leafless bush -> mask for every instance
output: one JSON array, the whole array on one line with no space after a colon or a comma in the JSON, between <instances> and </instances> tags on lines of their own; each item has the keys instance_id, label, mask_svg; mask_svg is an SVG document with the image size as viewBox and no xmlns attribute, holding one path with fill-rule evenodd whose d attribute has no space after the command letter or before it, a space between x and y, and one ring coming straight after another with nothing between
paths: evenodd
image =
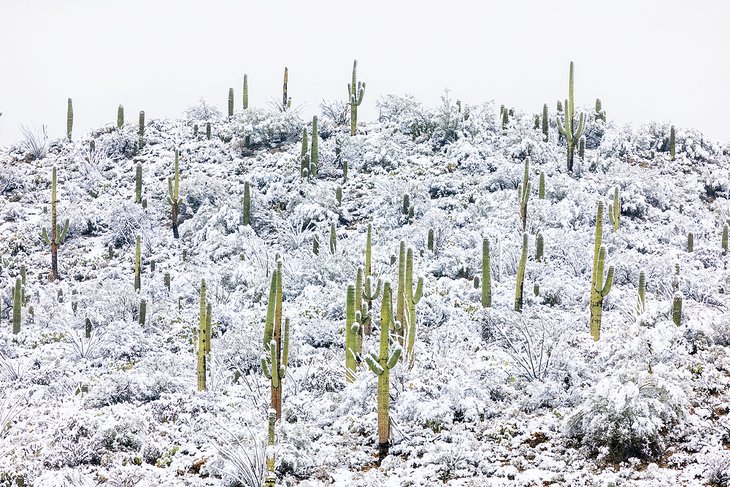
<instances>
[{"instance_id":1,"label":"leafless bush","mask_svg":"<svg viewBox=\"0 0 730 487\"><path fill-rule=\"evenodd\" d=\"M532 320L528 323L526 319L521 315L514 314L510 317L498 317L493 315L489 318L495 335L495 344L507 354L519 375L529 381L545 379L551 364L551 360L557 339L549 333L541 320Z\"/></svg>"},{"instance_id":2,"label":"leafless bush","mask_svg":"<svg viewBox=\"0 0 730 487\"><path fill-rule=\"evenodd\" d=\"M22 142L22 146L32 154L35 159L42 159L47 155L48 145L48 139L46 126L42 125L40 129L34 129L21 125L21 130L23 138Z\"/></svg>"},{"instance_id":3,"label":"leafless bush","mask_svg":"<svg viewBox=\"0 0 730 487\"><path fill-rule=\"evenodd\" d=\"M219 473L232 478L248 487L262 487L265 470L266 442L246 426L248 441L244 441L237 435L217 421L216 422L226 438L214 442L214 446L224 463L224 467L220 469Z\"/></svg>"}]
</instances>

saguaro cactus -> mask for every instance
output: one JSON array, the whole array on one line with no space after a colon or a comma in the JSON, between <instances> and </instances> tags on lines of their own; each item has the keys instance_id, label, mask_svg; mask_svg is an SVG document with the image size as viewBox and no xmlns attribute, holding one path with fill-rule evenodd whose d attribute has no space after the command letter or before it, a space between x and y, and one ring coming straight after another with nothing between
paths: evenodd
<instances>
[{"instance_id":1,"label":"saguaro cactus","mask_svg":"<svg viewBox=\"0 0 730 487\"><path fill-rule=\"evenodd\" d=\"M602 104L600 99L596 97L595 106L595 117L598 121L598 119L602 120L606 123L606 113L602 108Z\"/></svg>"},{"instance_id":2,"label":"saguaro cactus","mask_svg":"<svg viewBox=\"0 0 730 487\"><path fill-rule=\"evenodd\" d=\"M539 187L538 196L541 200L545 198L545 175L544 171L540 171L539 182Z\"/></svg>"},{"instance_id":3,"label":"saguaro cactus","mask_svg":"<svg viewBox=\"0 0 730 487\"><path fill-rule=\"evenodd\" d=\"M57 223L57 212L56 208L57 196L56 188L57 188L56 168L55 165L52 169L51 209L51 223L50 236L44 227L42 230L41 236L46 245L49 245L51 250L51 272L49 275L49 280L52 281L59 279L58 268L58 249L60 245L65 239L68 233L69 225L69 219L65 220L63 226Z\"/></svg>"},{"instance_id":4,"label":"saguaro cactus","mask_svg":"<svg viewBox=\"0 0 730 487\"><path fill-rule=\"evenodd\" d=\"M590 327L591 335L596 342L600 339L602 311L604 298L608 295L612 287L614 272L614 267L610 265L605 281L603 279L603 274L606 251L602 243L603 202L599 200L597 211L593 267L591 285L590 308Z\"/></svg>"},{"instance_id":5,"label":"saguaro cactus","mask_svg":"<svg viewBox=\"0 0 730 487\"><path fill-rule=\"evenodd\" d=\"M269 407L268 412L268 426L267 443L265 453L265 462L264 487L275 487L276 482L275 465L275 424L277 419L275 410Z\"/></svg>"},{"instance_id":6,"label":"saguaro cactus","mask_svg":"<svg viewBox=\"0 0 730 487\"><path fill-rule=\"evenodd\" d=\"M544 238L541 232L537 232L535 243L536 247L536 251L535 258L536 262L542 262L543 258L544 250Z\"/></svg>"},{"instance_id":7,"label":"saguaro cactus","mask_svg":"<svg viewBox=\"0 0 730 487\"><path fill-rule=\"evenodd\" d=\"M531 184L529 180L529 158L526 158L524 162L524 169L523 182L518 188L518 193L519 213L522 231L524 232L526 228L527 212L527 206L529 199L531 187Z\"/></svg>"},{"instance_id":8,"label":"saguaro cactus","mask_svg":"<svg viewBox=\"0 0 730 487\"><path fill-rule=\"evenodd\" d=\"M136 238L135 255L134 280L134 291L140 291L141 287L141 238L138 234Z\"/></svg>"},{"instance_id":9,"label":"saguaro cactus","mask_svg":"<svg viewBox=\"0 0 730 487\"><path fill-rule=\"evenodd\" d=\"M250 184L247 180L244 184L243 209L243 226L250 226L251 210Z\"/></svg>"},{"instance_id":10,"label":"saguaro cactus","mask_svg":"<svg viewBox=\"0 0 730 487\"><path fill-rule=\"evenodd\" d=\"M429 228L427 236L427 247L429 251L433 252L434 248L434 230L433 228Z\"/></svg>"},{"instance_id":11,"label":"saguaro cactus","mask_svg":"<svg viewBox=\"0 0 730 487\"><path fill-rule=\"evenodd\" d=\"M144 144L145 122L145 113L144 111L140 111L139 118L138 131L139 141L139 145L141 148Z\"/></svg>"},{"instance_id":12,"label":"saguaro cactus","mask_svg":"<svg viewBox=\"0 0 730 487\"><path fill-rule=\"evenodd\" d=\"M277 258L276 269L272 274L263 341L264 353L261 358L263 374L270 381L271 391L271 406L276 412L276 418L280 420L282 412L282 399L283 383L288 365L289 341L289 322L288 317L284 322L282 330L283 309L282 311L283 297L282 269L283 265L282 260Z\"/></svg>"},{"instance_id":13,"label":"saguaro cactus","mask_svg":"<svg viewBox=\"0 0 730 487\"><path fill-rule=\"evenodd\" d=\"M124 109L123 105L120 104L118 108L117 119L117 128L120 129L123 127L124 123Z\"/></svg>"},{"instance_id":14,"label":"saguaro cactus","mask_svg":"<svg viewBox=\"0 0 730 487\"><path fill-rule=\"evenodd\" d=\"M206 122L206 138L207 140L211 140L212 132L211 122Z\"/></svg>"},{"instance_id":15,"label":"saguaro cactus","mask_svg":"<svg viewBox=\"0 0 730 487\"><path fill-rule=\"evenodd\" d=\"M609 220L613 227L613 232L617 232L619 230L620 214L620 206L619 189L617 185L614 189L613 203L609 205Z\"/></svg>"},{"instance_id":16,"label":"saguaro cactus","mask_svg":"<svg viewBox=\"0 0 730 487\"><path fill-rule=\"evenodd\" d=\"M356 317L356 287L350 284L347 288L346 301L345 345L345 355L346 381L349 383L354 382L356 375L356 370L358 353L357 348L357 337L360 332L360 325Z\"/></svg>"},{"instance_id":17,"label":"saguaro cactus","mask_svg":"<svg viewBox=\"0 0 730 487\"><path fill-rule=\"evenodd\" d=\"M573 157L574 147L584 133L585 126L584 113L580 114L577 126L575 126L574 113L575 108L574 103L574 65L572 60L570 64L569 83L569 93L568 98L565 103L565 127L561 122L560 117L556 117L559 133L565 137L567 145L567 168L571 173L573 169Z\"/></svg>"},{"instance_id":18,"label":"saguaro cactus","mask_svg":"<svg viewBox=\"0 0 730 487\"><path fill-rule=\"evenodd\" d=\"M723 255L726 255L728 252L728 241L729 227L728 223L725 223L723 227L722 233L721 244L723 251Z\"/></svg>"},{"instance_id":19,"label":"saguaro cactus","mask_svg":"<svg viewBox=\"0 0 730 487\"><path fill-rule=\"evenodd\" d=\"M683 297L681 293L678 291L674 294L673 298L672 315L673 321L676 326L681 326L682 322L682 317Z\"/></svg>"},{"instance_id":20,"label":"saguaro cactus","mask_svg":"<svg viewBox=\"0 0 730 487\"><path fill-rule=\"evenodd\" d=\"M285 111L290 107L291 101L290 97L288 95L288 67L285 67L284 73L283 84L282 110Z\"/></svg>"},{"instance_id":21,"label":"saguaro cactus","mask_svg":"<svg viewBox=\"0 0 730 487\"><path fill-rule=\"evenodd\" d=\"M415 342L417 327L417 323L416 306L422 298L424 278L418 276L415 291L413 287L413 249L408 247L406 261L405 288L405 299L408 310L406 325L407 342L406 351L406 361L410 369L413 365L415 356Z\"/></svg>"},{"instance_id":22,"label":"saguaro cactus","mask_svg":"<svg viewBox=\"0 0 730 487\"><path fill-rule=\"evenodd\" d=\"M337 243L336 227L334 222L333 221L330 225L329 242L330 252L333 256L336 253Z\"/></svg>"},{"instance_id":23,"label":"saguaro cactus","mask_svg":"<svg viewBox=\"0 0 730 487\"><path fill-rule=\"evenodd\" d=\"M67 137L70 142L72 140L73 120L73 108L72 99L68 97L67 108Z\"/></svg>"},{"instance_id":24,"label":"saguaro cactus","mask_svg":"<svg viewBox=\"0 0 730 487\"><path fill-rule=\"evenodd\" d=\"M247 74L244 74L243 85L243 91L242 98L243 108L245 111L248 107L248 79Z\"/></svg>"},{"instance_id":25,"label":"saguaro cactus","mask_svg":"<svg viewBox=\"0 0 730 487\"><path fill-rule=\"evenodd\" d=\"M355 60L353 64L352 77L352 82L348 86L348 96L351 114L351 136L356 135L357 125L357 111L358 107L362 102L364 95L366 83L357 81L357 60Z\"/></svg>"},{"instance_id":26,"label":"saguaro cactus","mask_svg":"<svg viewBox=\"0 0 730 487\"><path fill-rule=\"evenodd\" d=\"M135 181L135 204L142 204L142 166L139 162L136 168Z\"/></svg>"},{"instance_id":27,"label":"saguaro cactus","mask_svg":"<svg viewBox=\"0 0 730 487\"><path fill-rule=\"evenodd\" d=\"M310 165L310 160L308 142L308 136L306 126L303 129L302 138L302 142L300 160L300 174L302 178L309 177Z\"/></svg>"},{"instance_id":28,"label":"saguaro cactus","mask_svg":"<svg viewBox=\"0 0 730 487\"><path fill-rule=\"evenodd\" d=\"M643 314L646 309L645 290L646 283L645 272L644 270L641 270L639 274L638 288L637 307L637 314L639 315Z\"/></svg>"},{"instance_id":29,"label":"saguaro cactus","mask_svg":"<svg viewBox=\"0 0 730 487\"><path fill-rule=\"evenodd\" d=\"M380 317L380 340L379 355L375 356L371 351L364 359L371 370L378 378L378 430L379 458L384 458L388 455L390 434L390 427L389 410L390 396L389 392L390 384L389 378L391 369L396 366L403 350L397 344L391 355L389 351L389 338L391 324L397 329L400 325L393 323L392 310L392 298L391 285L386 281L383 285L383 294Z\"/></svg>"},{"instance_id":30,"label":"saguaro cactus","mask_svg":"<svg viewBox=\"0 0 730 487\"><path fill-rule=\"evenodd\" d=\"M145 298L140 301L139 309L138 322L141 326L144 326L146 322L146 303L147 305Z\"/></svg>"},{"instance_id":31,"label":"saguaro cactus","mask_svg":"<svg viewBox=\"0 0 730 487\"><path fill-rule=\"evenodd\" d=\"M231 86L231 88L229 88L228 97L228 116L229 118L233 116L234 110L234 90Z\"/></svg>"},{"instance_id":32,"label":"saguaro cactus","mask_svg":"<svg viewBox=\"0 0 730 487\"><path fill-rule=\"evenodd\" d=\"M168 178L168 201L171 207L172 229L174 238L179 238L178 227L178 218L180 198L179 195L179 182L180 178L179 167L179 153L178 149L175 149L174 168L174 174L173 178Z\"/></svg>"},{"instance_id":33,"label":"saguaro cactus","mask_svg":"<svg viewBox=\"0 0 730 487\"><path fill-rule=\"evenodd\" d=\"M692 251L693 253L694 243L694 236L693 232L689 232L687 235L687 252L691 253Z\"/></svg>"},{"instance_id":34,"label":"saguaro cactus","mask_svg":"<svg viewBox=\"0 0 730 487\"><path fill-rule=\"evenodd\" d=\"M208 348L208 344L209 338L206 323L206 314L207 310L206 301L206 283L202 278L200 288L200 302L199 325L198 334L197 357L197 381L198 391L202 391L206 390L207 367L207 361L206 352Z\"/></svg>"},{"instance_id":35,"label":"saguaro cactus","mask_svg":"<svg viewBox=\"0 0 730 487\"><path fill-rule=\"evenodd\" d=\"M491 276L490 253L490 244L488 238L483 238L482 251L482 258L481 287L482 285L481 294L481 303L483 307L491 307Z\"/></svg>"},{"instance_id":36,"label":"saguaro cactus","mask_svg":"<svg viewBox=\"0 0 730 487\"><path fill-rule=\"evenodd\" d=\"M543 139L546 143L549 139L549 121L548 108L547 104L544 104L542 114L542 127Z\"/></svg>"},{"instance_id":37,"label":"saguaro cactus","mask_svg":"<svg viewBox=\"0 0 730 487\"><path fill-rule=\"evenodd\" d=\"M13 334L17 334L20 332L21 322L21 311L23 306L21 278L16 278L15 286L13 292Z\"/></svg>"},{"instance_id":38,"label":"saguaro cactus","mask_svg":"<svg viewBox=\"0 0 730 487\"><path fill-rule=\"evenodd\" d=\"M528 237L527 233L523 233L522 238L522 250L521 257L519 262L516 280L516 284L514 306L514 310L518 312L522 312L524 280L528 249Z\"/></svg>"},{"instance_id":39,"label":"saguaro cactus","mask_svg":"<svg viewBox=\"0 0 730 487\"><path fill-rule=\"evenodd\" d=\"M676 150L676 135L675 128L673 125L670 127L669 148L671 159L673 161L675 160Z\"/></svg>"},{"instance_id":40,"label":"saguaro cactus","mask_svg":"<svg viewBox=\"0 0 730 487\"><path fill-rule=\"evenodd\" d=\"M319 140L318 131L318 117L315 115L312 120L312 132L311 145L310 168L310 173L313 178L317 178L318 174L318 138Z\"/></svg>"}]
</instances>

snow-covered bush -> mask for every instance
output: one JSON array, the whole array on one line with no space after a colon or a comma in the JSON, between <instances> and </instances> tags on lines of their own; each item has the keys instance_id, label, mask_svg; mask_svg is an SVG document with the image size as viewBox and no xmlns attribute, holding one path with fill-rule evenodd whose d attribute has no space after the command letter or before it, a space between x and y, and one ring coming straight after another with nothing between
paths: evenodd
<instances>
[{"instance_id":1,"label":"snow-covered bush","mask_svg":"<svg viewBox=\"0 0 730 487\"><path fill-rule=\"evenodd\" d=\"M285 143L298 140L301 135L303 123L295 110L289 110L281 111L256 108L250 108L240 113L236 114L231 122L232 133L241 140L248 138L248 148L261 147L276 147Z\"/></svg>"},{"instance_id":2,"label":"snow-covered bush","mask_svg":"<svg viewBox=\"0 0 730 487\"><path fill-rule=\"evenodd\" d=\"M205 122L219 120L221 117L221 112L214 106L208 104L202 97L197 104L190 107L185 111L185 115L188 120L194 122Z\"/></svg>"},{"instance_id":3,"label":"snow-covered bush","mask_svg":"<svg viewBox=\"0 0 730 487\"><path fill-rule=\"evenodd\" d=\"M23 136L22 146L32 155L34 159L43 159L46 155L48 151L48 139L46 126L44 125L39 129L33 129L25 126L21 126L21 129Z\"/></svg>"}]
</instances>

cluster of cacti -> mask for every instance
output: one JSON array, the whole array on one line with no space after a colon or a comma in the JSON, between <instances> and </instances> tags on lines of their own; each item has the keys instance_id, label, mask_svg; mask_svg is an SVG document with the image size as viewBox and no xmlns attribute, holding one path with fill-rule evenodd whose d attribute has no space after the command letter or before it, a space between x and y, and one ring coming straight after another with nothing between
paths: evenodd
<instances>
[{"instance_id":1,"label":"cluster of cacti","mask_svg":"<svg viewBox=\"0 0 730 487\"><path fill-rule=\"evenodd\" d=\"M243 85L242 102L243 108L244 110L248 109L248 79L247 74L244 74Z\"/></svg>"},{"instance_id":2,"label":"cluster of cacti","mask_svg":"<svg viewBox=\"0 0 730 487\"><path fill-rule=\"evenodd\" d=\"M269 408L267 414L268 418L267 422L268 426L266 447L265 454L265 460L264 487L275 487L276 482L275 467L275 424L277 419L276 412L273 408Z\"/></svg>"},{"instance_id":3,"label":"cluster of cacti","mask_svg":"<svg viewBox=\"0 0 730 487\"><path fill-rule=\"evenodd\" d=\"M49 275L49 280L52 281L59 279L58 266L58 249L60 245L65 239L68 233L69 227L69 219L65 220L63 226L57 223L57 212L56 208L57 196L57 186L56 169L54 165L52 169L51 208L51 221L50 236L44 227L42 230L41 236L46 245L49 245L51 250L51 272Z\"/></svg>"},{"instance_id":4,"label":"cluster of cacti","mask_svg":"<svg viewBox=\"0 0 730 487\"><path fill-rule=\"evenodd\" d=\"M518 186L518 200L521 228L523 232L526 230L527 212L527 206L529 199L531 187L531 184L529 180L529 158L525 158L523 180L522 184Z\"/></svg>"},{"instance_id":5,"label":"cluster of cacti","mask_svg":"<svg viewBox=\"0 0 730 487\"><path fill-rule=\"evenodd\" d=\"M242 205L243 206L242 217L244 226L250 226L251 218L251 205L250 184L247 180L244 184L244 193Z\"/></svg>"},{"instance_id":6,"label":"cluster of cacti","mask_svg":"<svg viewBox=\"0 0 730 487\"><path fill-rule=\"evenodd\" d=\"M526 232L522 234L522 249L521 256L519 261L516 279L515 297L514 304L514 309L517 313L522 311L524 282L528 250L528 236Z\"/></svg>"},{"instance_id":7,"label":"cluster of cacti","mask_svg":"<svg viewBox=\"0 0 730 487\"><path fill-rule=\"evenodd\" d=\"M608 272L605 281L603 279L603 273L605 261L606 250L602 243L603 202L599 200L597 212L594 253L594 258L591 283L590 306L590 327L591 335L596 342L600 339L602 311L604 298L608 295L612 287L613 282L614 270L614 266L609 266Z\"/></svg>"},{"instance_id":8,"label":"cluster of cacti","mask_svg":"<svg viewBox=\"0 0 730 487\"><path fill-rule=\"evenodd\" d=\"M117 128L120 129L123 127L124 123L124 109L123 105L120 104L118 108L117 117Z\"/></svg>"},{"instance_id":9,"label":"cluster of cacti","mask_svg":"<svg viewBox=\"0 0 730 487\"><path fill-rule=\"evenodd\" d=\"M180 179L179 168L179 153L178 149L175 149L174 164L174 174L172 178L168 178L168 201L171 207L172 229L174 238L179 238L178 227L178 219L180 198L179 195L179 183Z\"/></svg>"},{"instance_id":10,"label":"cluster of cacti","mask_svg":"<svg viewBox=\"0 0 730 487\"><path fill-rule=\"evenodd\" d=\"M416 317L416 306L422 297L423 289L423 277L418 277L415 290L413 284L413 248L406 248L406 243L402 240L399 247L398 282L396 317L401 326L399 337L399 343L405 346L405 352L404 356L409 368L412 367L415 358L414 354L415 340L417 328Z\"/></svg>"},{"instance_id":11,"label":"cluster of cacti","mask_svg":"<svg viewBox=\"0 0 730 487\"><path fill-rule=\"evenodd\" d=\"M283 321L283 285L282 281L283 273L282 269L283 264L277 255L276 268L272 274L264 333L263 342L264 353L261 358L263 374L270 381L271 393L271 406L276 412L276 418L280 420L282 412L282 398L283 382L288 364L289 340L289 318Z\"/></svg>"},{"instance_id":12,"label":"cluster of cacti","mask_svg":"<svg viewBox=\"0 0 730 487\"><path fill-rule=\"evenodd\" d=\"M73 108L72 99L68 97L67 108L67 127L66 131L68 140L70 141L72 140L73 120Z\"/></svg>"},{"instance_id":13,"label":"cluster of cacti","mask_svg":"<svg viewBox=\"0 0 730 487\"><path fill-rule=\"evenodd\" d=\"M136 241L135 251L134 272L134 291L140 291L141 287L141 237L137 234Z\"/></svg>"},{"instance_id":14,"label":"cluster of cacti","mask_svg":"<svg viewBox=\"0 0 730 487\"><path fill-rule=\"evenodd\" d=\"M548 108L547 104L544 104L542 114L542 127L543 139L546 143L549 139L549 121Z\"/></svg>"},{"instance_id":15,"label":"cluster of cacti","mask_svg":"<svg viewBox=\"0 0 730 487\"><path fill-rule=\"evenodd\" d=\"M565 138L567 145L567 168L570 173L573 169L573 158L574 148L582 136L585 129L584 113L580 113L577 127L574 118L575 113L574 98L574 65L572 60L570 64L569 83L569 95L565 102L565 121L564 126L559 116L556 118L559 132Z\"/></svg>"},{"instance_id":16,"label":"cluster of cacti","mask_svg":"<svg viewBox=\"0 0 730 487\"><path fill-rule=\"evenodd\" d=\"M138 137L139 135L139 147L142 147L144 144L145 122L145 113L144 111L140 111L139 118Z\"/></svg>"},{"instance_id":17,"label":"cluster of cacti","mask_svg":"<svg viewBox=\"0 0 730 487\"><path fill-rule=\"evenodd\" d=\"M136 168L135 177L135 200L134 200L136 204L142 204L142 167L141 163L138 163Z\"/></svg>"},{"instance_id":18,"label":"cluster of cacti","mask_svg":"<svg viewBox=\"0 0 730 487\"><path fill-rule=\"evenodd\" d=\"M482 307L491 307L491 275L490 252L490 244L488 238L483 238L482 247L482 271L481 284L482 288L481 293L481 301ZM475 287L478 285L475 280Z\"/></svg>"},{"instance_id":19,"label":"cluster of cacti","mask_svg":"<svg viewBox=\"0 0 730 487\"><path fill-rule=\"evenodd\" d=\"M617 232L619 230L620 216L620 205L619 190L618 186L614 187L613 203L609 203L609 220L613 228L613 232Z\"/></svg>"},{"instance_id":20,"label":"cluster of cacti","mask_svg":"<svg viewBox=\"0 0 730 487\"><path fill-rule=\"evenodd\" d=\"M207 321L206 312L207 314L206 293L206 284L203 278L200 285L200 305L199 322L197 346L197 383L198 391L202 391L206 390L207 374L207 352L209 348L209 342L210 338L208 334Z\"/></svg>"},{"instance_id":21,"label":"cluster of cacti","mask_svg":"<svg viewBox=\"0 0 730 487\"><path fill-rule=\"evenodd\" d=\"M390 443L390 418L389 414L390 394L390 370L397 365L403 349L397 345L391 354L389 349L391 324L397 330L402 327L398 322L393 323L392 308L392 293L390 283L386 281L383 285L383 292L380 317L380 344L378 357L371 353L365 356L365 360L371 370L378 378L378 433L379 455L381 459L387 456Z\"/></svg>"},{"instance_id":22,"label":"cluster of cacti","mask_svg":"<svg viewBox=\"0 0 730 487\"><path fill-rule=\"evenodd\" d=\"M233 116L234 110L234 90L233 88L229 88L228 95L228 116L229 118Z\"/></svg>"},{"instance_id":23,"label":"cluster of cacti","mask_svg":"<svg viewBox=\"0 0 730 487\"><path fill-rule=\"evenodd\" d=\"M353 64L352 77L352 82L348 86L348 99L350 107L351 117L351 136L356 135L357 125L357 108L362 102L364 95L365 87L365 83L357 81L357 60L355 60Z\"/></svg>"}]
</instances>

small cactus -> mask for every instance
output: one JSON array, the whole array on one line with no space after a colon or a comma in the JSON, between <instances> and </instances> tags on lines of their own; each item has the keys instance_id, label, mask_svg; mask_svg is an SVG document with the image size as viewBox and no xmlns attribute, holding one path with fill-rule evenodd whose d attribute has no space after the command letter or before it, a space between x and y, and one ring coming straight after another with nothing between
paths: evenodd
<instances>
[{"instance_id":1,"label":"small cactus","mask_svg":"<svg viewBox=\"0 0 730 487\"><path fill-rule=\"evenodd\" d=\"M365 82L357 82L357 60L355 60L353 64L352 76L352 80L351 84L348 84L348 98L351 114L351 136L356 135L357 125L357 108L362 102L364 96L365 86Z\"/></svg>"},{"instance_id":2,"label":"small cactus","mask_svg":"<svg viewBox=\"0 0 730 487\"><path fill-rule=\"evenodd\" d=\"M171 276L169 272L166 272L164 275L164 285L169 295L171 288Z\"/></svg>"},{"instance_id":3,"label":"small cactus","mask_svg":"<svg viewBox=\"0 0 730 487\"><path fill-rule=\"evenodd\" d=\"M336 227L335 223L334 222L330 224L329 244L330 250L330 252L333 256L336 252L337 242Z\"/></svg>"},{"instance_id":4,"label":"small cactus","mask_svg":"<svg viewBox=\"0 0 730 487\"><path fill-rule=\"evenodd\" d=\"M289 108L291 103L291 99L288 95L288 69L286 66L284 71L283 86L282 109L282 111L286 111Z\"/></svg>"},{"instance_id":5,"label":"small cactus","mask_svg":"<svg viewBox=\"0 0 730 487\"><path fill-rule=\"evenodd\" d=\"M139 162L136 168L135 181L135 204L142 204L142 166Z\"/></svg>"},{"instance_id":6,"label":"small cactus","mask_svg":"<svg viewBox=\"0 0 730 487\"><path fill-rule=\"evenodd\" d=\"M319 239L318 235L315 234L313 237L312 244L312 251L314 255L318 255L319 253Z\"/></svg>"},{"instance_id":7,"label":"small cactus","mask_svg":"<svg viewBox=\"0 0 730 487\"><path fill-rule=\"evenodd\" d=\"M595 106L595 116L596 120L602 120L606 123L606 113L602 108L602 104L600 99L596 97Z\"/></svg>"},{"instance_id":8,"label":"small cactus","mask_svg":"<svg viewBox=\"0 0 730 487\"><path fill-rule=\"evenodd\" d=\"M723 227L722 233L721 244L723 251L723 255L727 255L728 251L728 241L729 227L728 223L725 223Z\"/></svg>"},{"instance_id":9,"label":"small cactus","mask_svg":"<svg viewBox=\"0 0 730 487\"><path fill-rule=\"evenodd\" d=\"M337 204L338 207L341 206L342 200L342 188L339 186L337 186L335 192L335 197Z\"/></svg>"},{"instance_id":10,"label":"small cactus","mask_svg":"<svg viewBox=\"0 0 730 487\"><path fill-rule=\"evenodd\" d=\"M85 320L85 338L89 339L91 336L93 329L92 323L88 316Z\"/></svg>"},{"instance_id":11,"label":"small cactus","mask_svg":"<svg viewBox=\"0 0 730 487\"><path fill-rule=\"evenodd\" d=\"M544 238L541 232L537 233L535 243L536 247L536 251L535 258L536 262L542 262L544 253Z\"/></svg>"},{"instance_id":12,"label":"small cactus","mask_svg":"<svg viewBox=\"0 0 730 487\"><path fill-rule=\"evenodd\" d=\"M434 250L434 232L433 228L429 228L427 238L427 247L429 251L433 252Z\"/></svg>"},{"instance_id":13,"label":"small cactus","mask_svg":"<svg viewBox=\"0 0 730 487\"><path fill-rule=\"evenodd\" d=\"M68 97L67 108L67 135L68 141L72 141L73 119L73 108L72 99Z\"/></svg>"},{"instance_id":14,"label":"small cactus","mask_svg":"<svg viewBox=\"0 0 730 487\"><path fill-rule=\"evenodd\" d=\"M228 116L229 118L233 116L234 110L234 90L233 88L229 88L228 95Z\"/></svg>"},{"instance_id":15,"label":"small cactus","mask_svg":"<svg viewBox=\"0 0 730 487\"><path fill-rule=\"evenodd\" d=\"M250 226L251 216L251 205L250 184L247 180L244 184L243 209L243 226Z\"/></svg>"},{"instance_id":16,"label":"small cactus","mask_svg":"<svg viewBox=\"0 0 730 487\"><path fill-rule=\"evenodd\" d=\"M646 309L646 303L645 294L646 282L645 271L641 270L639 274L638 288L637 309L637 314L639 315L643 314Z\"/></svg>"},{"instance_id":17,"label":"small cactus","mask_svg":"<svg viewBox=\"0 0 730 487\"><path fill-rule=\"evenodd\" d=\"M581 161L585 160L585 137L581 137L579 141L578 152L579 157Z\"/></svg>"},{"instance_id":18,"label":"small cactus","mask_svg":"<svg viewBox=\"0 0 730 487\"><path fill-rule=\"evenodd\" d=\"M614 189L613 203L609 205L609 220L613 227L613 232L617 232L619 230L620 216L620 206L619 189L617 185Z\"/></svg>"},{"instance_id":19,"label":"small cactus","mask_svg":"<svg viewBox=\"0 0 730 487\"><path fill-rule=\"evenodd\" d=\"M310 173L311 177L316 178L318 177L318 142L319 138L318 131L318 117L315 115L312 120L312 133L311 144L310 167Z\"/></svg>"},{"instance_id":20,"label":"small cactus","mask_svg":"<svg viewBox=\"0 0 730 487\"><path fill-rule=\"evenodd\" d=\"M680 292L676 292L673 297L672 316L673 321L676 326L681 326L682 322L682 317L683 297Z\"/></svg>"},{"instance_id":21,"label":"small cactus","mask_svg":"<svg viewBox=\"0 0 730 487\"><path fill-rule=\"evenodd\" d=\"M516 284L514 306L514 310L517 312L521 312L523 303L523 294L525 271L527 259L528 236L527 233L523 233L522 238L522 250L521 257L519 262L516 280Z\"/></svg>"},{"instance_id":22,"label":"small cactus","mask_svg":"<svg viewBox=\"0 0 730 487\"><path fill-rule=\"evenodd\" d=\"M146 304L147 304L145 299L140 300L138 321L141 326L144 326L146 322Z\"/></svg>"},{"instance_id":23,"label":"small cactus","mask_svg":"<svg viewBox=\"0 0 730 487\"><path fill-rule=\"evenodd\" d=\"M300 159L300 174L303 179L309 177L310 165L310 161L307 130L305 125L303 129L302 140L301 152Z\"/></svg>"},{"instance_id":24,"label":"small cactus","mask_svg":"<svg viewBox=\"0 0 730 487\"><path fill-rule=\"evenodd\" d=\"M479 289L480 285L480 277L475 275L473 278L473 285L474 289Z\"/></svg>"},{"instance_id":25,"label":"small cactus","mask_svg":"<svg viewBox=\"0 0 730 487\"><path fill-rule=\"evenodd\" d=\"M675 127L672 125L670 128L669 146L670 156L672 161L676 160L675 159L676 151L676 136Z\"/></svg>"},{"instance_id":26,"label":"small cactus","mask_svg":"<svg viewBox=\"0 0 730 487\"><path fill-rule=\"evenodd\" d=\"M202 391L206 390L207 364L206 350L208 349L208 344L209 336L207 335L206 316L207 307L206 302L206 284L203 278L200 287L200 302L199 325L198 333L197 356L197 381L198 391Z\"/></svg>"},{"instance_id":27,"label":"small cactus","mask_svg":"<svg viewBox=\"0 0 730 487\"><path fill-rule=\"evenodd\" d=\"M539 182L539 187L538 196L541 200L545 198L545 175L544 171L540 171Z\"/></svg>"},{"instance_id":28,"label":"small cactus","mask_svg":"<svg viewBox=\"0 0 730 487\"><path fill-rule=\"evenodd\" d=\"M211 124L212 123L208 122L206 124L206 138L207 140L211 140L212 134L212 129Z\"/></svg>"},{"instance_id":29,"label":"small cactus","mask_svg":"<svg viewBox=\"0 0 730 487\"><path fill-rule=\"evenodd\" d=\"M120 129L123 127L124 123L124 109L123 105L120 104L118 108L117 119L117 128Z\"/></svg>"},{"instance_id":30,"label":"small cactus","mask_svg":"<svg viewBox=\"0 0 730 487\"><path fill-rule=\"evenodd\" d=\"M549 139L549 121L548 108L547 104L544 104L542 114L542 127L543 139L546 143Z\"/></svg>"},{"instance_id":31,"label":"small cactus","mask_svg":"<svg viewBox=\"0 0 730 487\"><path fill-rule=\"evenodd\" d=\"M145 122L145 113L144 111L140 111L139 118L138 137L139 135L139 145L141 148L144 144Z\"/></svg>"},{"instance_id":32,"label":"small cactus","mask_svg":"<svg viewBox=\"0 0 730 487\"><path fill-rule=\"evenodd\" d=\"M23 305L21 281L21 278L16 278L15 286L13 293L13 334L17 334L20 332L21 322L21 309Z\"/></svg>"}]
</instances>

